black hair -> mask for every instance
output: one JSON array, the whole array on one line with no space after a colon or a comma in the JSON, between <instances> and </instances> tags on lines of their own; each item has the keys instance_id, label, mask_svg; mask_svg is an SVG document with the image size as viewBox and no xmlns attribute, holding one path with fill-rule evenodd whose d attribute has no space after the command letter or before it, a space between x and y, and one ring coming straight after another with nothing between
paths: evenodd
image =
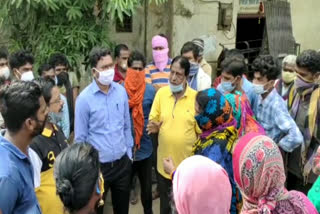
<instances>
[{"instance_id":1,"label":"black hair","mask_svg":"<svg viewBox=\"0 0 320 214\"><path fill-rule=\"evenodd\" d=\"M0 111L4 119L5 124L8 130L12 133L17 133L22 127L25 120L29 118L36 117L37 112L40 107L40 103L39 99L42 95L41 89L39 85L33 82L25 81L14 82L10 85L2 87L0 90Z\"/></svg>"},{"instance_id":2,"label":"black hair","mask_svg":"<svg viewBox=\"0 0 320 214\"><path fill-rule=\"evenodd\" d=\"M235 56L231 56L224 59L221 64L222 70L222 72L226 72L234 77L241 76L245 73L247 72L247 67L245 61L239 57Z\"/></svg>"},{"instance_id":3,"label":"black hair","mask_svg":"<svg viewBox=\"0 0 320 214\"><path fill-rule=\"evenodd\" d=\"M89 63L92 68L97 66L98 61L103 57L110 55L111 57L111 53L108 49L102 48L93 48L90 53L89 56Z\"/></svg>"},{"instance_id":4,"label":"black hair","mask_svg":"<svg viewBox=\"0 0 320 214\"><path fill-rule=\"evenodd\" d=\"M130 55L128 61L128 67L131 67L134 60L135 61L141 61L143 65L144 68L146 65L146 60L144 56L141 52L137 51L133 51Z\"/></svg>"},{"instance_id":5,"label":"black hair","mask_svg":"<svg viewBox=\"0 0 320 214\"><path fill-rule=\"evenodd\" d=\"M120 44L116 45L116 46L114 50L114 57L120 57L121 51L123 50L127 51L130 49L126 46L128 45L123 44Z\"/></svg>"},{"instance_id":6,"label":"black hair","mask_svg":"<svg viewBox=\"0 0 320 214\"><path fill-rule=\"evenodd\" d=\"M310 72L314 74L315 73L320 72L320 53L314 50L305 50L299 55L298 56L296 60L296 63L298 67L307 69Z\"/></svg>"},{"instance_id":7,"label":"black hair","mask_svg":"<svg viewBox=\"0 0 320 214\"><path fill-rule=\"evenodd\" d=\"M54 53L56 54L51 55L49 60L49 64L54 68L55 68L60 65L60 66L64 66L68 69L70 66L69 67L69 62L67 58L64 54L58 53Z\"/></svg>"},{"instance_id":8,"label":"black hair","mask_svg":"<svg viewBox=\"0 0 320 214\"><path fill-rule=\"evenodd\" d=\"M278 65L276 60L270 55L260 55L255 59L251 65L251 70L253 73L258 72L262 75L260 76L267 76L265 77L269 80L276 80L280 74L280 68Z\"/></svg>"},{"instance_id":9,"label":"black hair","mask_svg":"<svg viewBox=\"0 0 320 214\"><path fill-rule=\"evenodd\" d=\"M176 56L172 61L170 69L171 67L172 69L172 65L176 62L178 62L181 68L184 69L185 73L185 76L188 77L190 72L190 64L187 58L182 56Z\"/></svg>"},{"instance_id":10,"label":"black hair","mask_svg":"<svg viewBox=\"0 0 320 214\"><path fill-rule=\"evenodd\" d=\"M38 84L41 88L42 90L42 94L47 105L49 105L50 101L52 97L52 89L56 86L54 80L50 79L39 78L33 81Z\"/></svg>"},{"instance_id":11,"label":"black hair","mask_svg":"<svg viewBox=\"0 0 320 214\"><path fill-rule=\"evenodd\" d=\"M30 52L25 50L21 50L21 51L16 52L10 56L9 61L9 63L11 70L16 69L14 68L18 69L23 66L27 64L27 63L34 64L34 58Z\"/></svg>"},{"instance_id":12,"label":"black hair","mask_svg":"<svg viewBox=\"0 0 320 214\"><path fill-rule=\"evenodd\" d=\"M43 72L49 71L50 69L54 69L54 68L51 64L47 63L43 63L45 64L40 65L38 71L39 76L42 76Z\"/></svg>"},{"instance_id":13,"label":"black hair","mask_svg":"<svg viewBox=\"0 0 320 214\"><path fill-rule=\"evenodd\" d=\"M181 50L181 53L179 54L183 55L185 53L192 51L194 57L196 60L199 56L200 52L200 48L192 42L188 42L184 44Z\"/></svg>"},{"instance_id":14,"label":"black hair","mask_svg":"<svg viewBox=\"0 0 320 214\"><path fill-rule=\"evenodd\" d=\"M158 36L160 36L166 39L167 41L168 39L168 37L163 33L159 33Z\"/></svg>"},{"instance_id":15,"label":"black hair","mask_svg":"<svg viewBox=\"0 0 320 214\"><path fill-rule=\"evenodd\" d=\"M7 49L3 47L1 47L0 50L0 59L6 59L7 61L8 57L9 54Z\"/></svg>"},{"instance_id":16,"label":"black hair","mask_svg":"<svg viewBox=\"0 0 320 214\"><path fill-rule=\"evenodd\" d=\"M57 194L58 194L66 209L71 213L79 210L86 206L89 202L93 193L96 189L95 188L98 183L100 166L99 157L98 151L88 143L75 143L61 152L57 158L55 164L54 168L54 172L56 183Z\"/></svg>"}]
</instances>

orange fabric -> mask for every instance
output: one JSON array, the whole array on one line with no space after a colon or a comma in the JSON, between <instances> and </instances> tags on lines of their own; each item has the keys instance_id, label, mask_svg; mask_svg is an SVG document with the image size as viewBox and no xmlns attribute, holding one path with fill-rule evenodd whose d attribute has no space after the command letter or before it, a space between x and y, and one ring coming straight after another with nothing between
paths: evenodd
<instances>
[{"instance_id":1,"label":"orange fabric","mask_svg":"<svg viewBox=\"0 0 320 214\"><path fill-rule=\"evenodd\" d=\"M129 68L127 70L126 77L124 83L124 85L129 97L129 106L132 111L132 116L134 128L135 136L135 143L140 149L140 141L143 134L144 123L143 106L143 102L144 94L146 86L145 79L145 72L143 71L139 71Z\"/></svg>"}]
</instances>

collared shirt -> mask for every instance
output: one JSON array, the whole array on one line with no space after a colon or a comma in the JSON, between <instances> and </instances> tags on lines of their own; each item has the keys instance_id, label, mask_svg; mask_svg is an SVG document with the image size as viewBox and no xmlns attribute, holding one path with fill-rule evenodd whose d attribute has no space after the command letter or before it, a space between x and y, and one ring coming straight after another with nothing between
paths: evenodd
<instances>
[{"instance_id":1,"label":"collared shirt","mask_svg":"<svg viewBox=\"0 0 320 214\"><path fill-rule=\"evenodd\" d=\"M62 119L59 123L58 121L58 126L60 126L66 138L68 139L70 135L70 126L69 111L66 97L64 95L60 94L61 101L62 99L64 103L63 105L62 112Z\"/></svg>"},{"instance_id":2,"label":"collared shirt","mask_svg":"<svg viewBox=\"0 0 320 214\"><path fill-rule=\"evenodd\" d=\"M33 172L32 166L28 157L22 152L14 145L2 136L0 136L0 155L1 159L0 164L0 209L3 214L39 214L41 213L36 196L34 191Z\"/></svg>"},{"instance_id":3,"label":"collared shirt","mask_svg":"<svg viewBox=\"0 0 320 214\"><path fill-rule=\"evenodd\" d=\"M253 89L253 85L247 78L243 76L242 79L243 83L242 84L242 88L244 92L248 98L250 102L252 108L254 106L258 96L254 91ZM225 94L225 92L220 83L217 88L222 94Z\"/></svg>"},{"instance_id":4,"label":"collared shirt","mask_svg":"<svg viewBox=\"0 0 320 214\"><path fill-rule=\"evenodd\" d=\"M153 147L152 142L150 137L147 133L146 128L148 123L150 110L151 110L152 105L155 95L155 90L151 84L146 84L146 87L143 100L143 106L144 122L143 135L141 138L140 144L140 148L136 151L134 160L137 161L143 160L150 157L151 156L153 151Z\"/></svg>"},{"instance_id":5,"label":"collared shirt","mask_svg":"<svg viewBox=\"0 0 320 214\"><path fill-rule=\"evenodd\" d=\"M165 70L161 71L156 67L154 62L152 62L148 65L147 66L145 70L146 78L146 82L151 84L154 86L156 85L160 87L167 86L169 83L169 77L171 69L170 68L172 60L173 59L169 59L167 65L164 69Z\"/></svg>"},{"instance_id":6,"label":"collared shirt","mask_svg":"<svg viewBox=\"0 0 320 214\"><path fill-rule=\"evenodd\" d=\"M76 101L75 120L75 142L80 143L87 142L93 145L99 152L100 162L104 163L118 160L127 153L128 157L132 160L132 154L133 140L131 130L131 126L127 93L123 87L117 83L113 82L111 84L107 94L100 90L95 80L81 92Z\"/></svg>"},{"instance_id":7,"label":"collared shirt","mask_svg":"<svg viewBox=\"0 0 320 214\"><path fill-rule=\"evenodd\" d=\"M42 134L34 137L30 146L30 150L35 152L37 154L34 156L30 156L34 171L34 178L35 190L42 212L48 214L63 213L63 205L59 197L56 193L56 188L53 170L54 163L58 155L68 146L66 138L61 130L57 126L53 125L54 127L54 132L50 129L44 128Z\"/></svg>"},{"instance_id":8,"label":"collared shirt","mask_svg":"<svg viewBox=\"0 0 320 214\"><path fill-rule=\"evenodd\" d=\"M165 178L170 179L170 176L165 173L162 162L164 158L172 157L175 165L179 165L183 160L192 155L192 147L201 131L199 128L195 119L195 99L197 92L188 86L183 97L181 97L178 101L172 93L169 86L161 88L157 93L149 116L149 121L154 121L163 122L160 128L158 140L159 140L157 160L157 165L159 173Z\"/></svg>"},{"instance_id":9,"label":"collared shirt","mask_svg":"<svg viewBox=\"0 0 320 214\"><path fill-rule=\"evenodd\" d=\"M212 75L212 68L210 64L203 58L200 63L200 65L204 72L210 76L211 79Z\"/></svg>"},{"instance_id":10,"label":"collared shirt","mask_svg":"<svg viewBox=\"0 0 320 214\"><path fill-rule=\"evenodd\" d=\"M295 122L288 112L286 104L282 98L277 92L274 88L267 97L263 100L261 96L259 96L253 108L253 110L259 123L263 126L268 136L274 140L284 151L288 152L292 152L296 148L301 145L303 141L303 137L300 131Z\"/></svg>"}]
</instances>

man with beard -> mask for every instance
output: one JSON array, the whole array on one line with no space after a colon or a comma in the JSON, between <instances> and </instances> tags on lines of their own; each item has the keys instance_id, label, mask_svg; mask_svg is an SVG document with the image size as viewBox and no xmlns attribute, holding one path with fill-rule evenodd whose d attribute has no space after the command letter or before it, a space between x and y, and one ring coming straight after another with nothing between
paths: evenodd
<instances>
[{"instance_id":1,"label":"man with beard","mask_svg":"<svg viewBox=\"0 0 320 214\"><path fill-rule=\"evenodd\" d=\"M74 131L73 130L74 124L74 104L77 97L79 93L79 83L77 78L74 72L69 72L70 66L68 61L65 55L58 53L56 53L50 57L49 63L53 68L55 72L55 74L57 78L57 85L59 86L61 94L62 94L67 98L67 102L69 114L70 128L70 132Z\"/></svg>"},{"instance_id":2,"label":"man with beard","mask_svg":"<svg viewBox=\"0 0 320 214\"><path fill-rule=\"evenodd\" d=\"M68 139L70 135L70 128L69 111L66 97L60 93L61 100L63 101L62 114L62 119L58 122L57 126L58 124L61 128L66 138ZM43 78L44 79L52 79L54 82L56 86L57 84L57 78L55 74L54 68L49 64L47 64L45 63L40 66L38 70L39 76Z\"/></svg>"},{"instance_id":3,"label":"man with beard","mask_svg":"<svg viewBox=\"0 0 320 214\"><path fill-rule=\"evenodd\" d=\"M46 214L63 214L63 206L56 194L56 190L53 173L53 166L56 158L68 145L67 140L58 124L62 118L62 112L63 102L60 96L59 88L57 87L52 79L39 79L37 82L42 89L42 93L45 101L49 109L48 118L42 133L34 138L30 147L37 154L31 159L34 171L34 180L35 190L42 212Z\"/></svg>"},{"instance_id":4,"label":"man with beard","mask_svg":"<svg viewBox=\"0 0 320 214\"><path fill-rule=\"evenodd\" d=\"M48 113L48 109L45 101L41 93L40 87L36 83L23 81L17 82L5 87L0 90L0 110L5 122L7 130L3 131L0 137L0 155L1 159L0 164L0 209L3 213L28 214L36 214L41 213L34 190L33 171L28 152L29 146L33 138L41 133L46 123Z\"/></svg>"},{"instance_id":5,"label":"man with beard","mask_svg":"<svg viewBox=\"0 0 320 214\"><path fill-rule=\"evenodd\" d=\"M313 50L306 50L299 55L296 60L297 65L296 70L297 76L294 85L289 93L288 102L289 111L303 135L303 144L296 149L289 155L288 162L288 177L287 181L289 190L293 189L307 193L318 176L312 172L312 162L316 154L316 152L320 144L320 127L319 129L320 114L320 53Z\"/></svg>"}]
</instances>

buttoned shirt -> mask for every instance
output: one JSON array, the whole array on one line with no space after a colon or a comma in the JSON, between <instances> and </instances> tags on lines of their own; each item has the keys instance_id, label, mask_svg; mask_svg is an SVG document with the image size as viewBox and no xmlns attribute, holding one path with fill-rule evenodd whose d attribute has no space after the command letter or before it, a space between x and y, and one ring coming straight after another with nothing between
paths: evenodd
<instances>
[{"instance_id":1,"label":"buttoned shirt","mask_svg":"<svg viewBox=\"0 0 320 214\"><path fill-rule=\"evenodd\" d=\"M267 135L275 141L284 151L288 152L292 152L296 148L301 145L303 141L303 137L300 131L295 122L288 112L286 103L282 98L277 92L276 89L273 89L264 100L260 94L257 99L253 108L256 118L266 131Z\"/></svg>"},{"instance_id":2,"label":"buttoned shirt","mask_svg":"<svg viewBox=\"0 0 320 214\"><path fill-rule=\"evenodd\" d=\"M150 121L162 122L159 132L158 142L159 142L158 148L157 163L159 173L165 178L170 179L169 175L165 173L162 162L164 158L172 157L173 161L177 166L186 158L192 155L192 147L201 131L199 128L195 119L195 99L197 92L188 86L183 96L177 100L171 91L169 85L160 89L157 93L154 100L149 117Z\"/></svg>"},{"instance_id":3,"label":"buttoned shirt","mask_svg":"<svg viewBox=\"0 0 320 214\"><path fill-rule=\"evenodd\" d=\"M103 163L112 162L121 159L121 157L127 153L128 157L132 160L132 154L133 140L131 130L131 126L129 110L128 97L124 87L114 82L111 83L108 93L101 91L94 79L93 81L88 87L84 89L78 97L76 102L75 119L75 142L77 143L88 142L99 151L100 162Z\"/></svg>"}]
</instances>

